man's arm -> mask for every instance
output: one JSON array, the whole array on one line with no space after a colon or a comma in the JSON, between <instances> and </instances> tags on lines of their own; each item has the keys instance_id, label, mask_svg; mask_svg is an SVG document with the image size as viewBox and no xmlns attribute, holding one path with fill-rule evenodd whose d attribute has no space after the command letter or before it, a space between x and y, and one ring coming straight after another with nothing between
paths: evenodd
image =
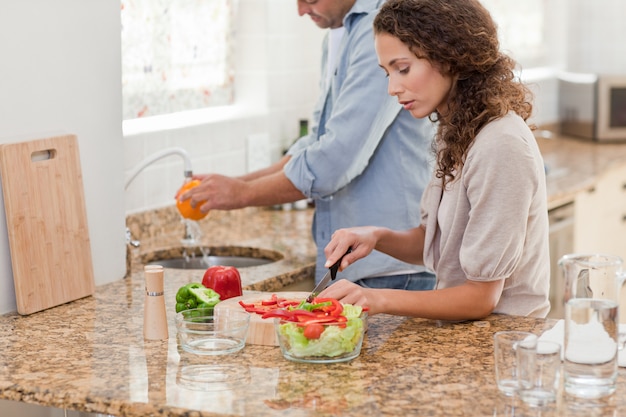
<instances>
[{"instance_id":1,"label":"man's arm","mask_svg":"<svg viewBox=\"0 0 626 417\"><path fill-rule=\"evenodd\" d=\"M273 164L265 168L236 177L243 181L250 181L258 179L262 177L268 176L275 173L283 170L284 165L288 162L291 157L288 155L284 155L280 160Z\"/></svg>"}]
</instances>

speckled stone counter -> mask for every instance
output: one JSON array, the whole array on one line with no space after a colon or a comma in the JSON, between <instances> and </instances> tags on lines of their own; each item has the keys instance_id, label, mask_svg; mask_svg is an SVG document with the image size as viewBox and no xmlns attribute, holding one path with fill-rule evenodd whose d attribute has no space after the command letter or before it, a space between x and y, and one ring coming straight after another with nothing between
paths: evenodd
<instances>
[{"instance_id":1,"label":"speckled stone counter","mask_svg":"<svg viewBox=\"0 0 626 417\"><path fill-rule=\"evenodd\" d=\"M127 224L133 240L139 241L139 247L131 249L129 270L133 273L141 272L144 264L147 262L180 257L184 255L201 256L200 247L209 255L234 255L267 258L274 261L264 265L242 268L240 272L244 289L264 291L275 291L289 285L313 278L316 248L311 235L312 209L286 211L261 208L252 208L230 211L215 211L199 222L184 223L174 206L132 215L127 217ZM203 270L168 269L167 276L182 278L188 282L202 281ZM188 235L194 237L196 242L192 244L183 242Z\"/></svg>"},{"instance_id":2,"label":"speckled stone counter","mask_svg":"<svg viewBox=\"0 0 626 417\"><path fill-rule=\"evenodd\" d=\"M537 137L538 142L543 156L547 171L547 188L549 209L553 208L572 201L578 193L592 188L602 174L613 168L626 165L626 143L600 143L550 134L550 138Z\"/></svg>"},{"instance_id":3,"label":"speckled stone counter","mask_svg":"<svg viewBox=\"0 0 626 417\"><path fill-rule=\"evenodd\" d=\"M478 322L448 323L383 315L371 317L361 356L349 363L324 365L294 363L284 360L278 348L249 345L237 354L220 357L201 357L180 350L176 339L174 303L175 292L184 283L201 280L202 271L166 269L164 282L170 340L145 342L142 335L144 288L142 264L155 257L177 256L189 248L181 244L186 229L172 208L129 216L128 227L141 245L130 252L129 277L96 288L95 295L28 316L9 314L0 317L0 398L66 409L122 416L437 416L613 416L626 414L626 369L620 369L618 390L611 398L594 402L578 402L561 394L555 404L544 409L534 409L498 394L493 377L493 332L515 328L539 333L552 326L555 321L494 315ZM241 270L245 290L273 291L312 277L315 248L310 236L312 210L283 212L266 209L247 209L230 212L213 212L201 224L200 244L217 254L221 249L231 254L281 255L271 264ZM574 198L576 193L593 186L595 179L614 164L626 163L626 146L554 139L539 139L549 172L548 185L551 208ZM195 382L188 377L197 365L223 382Z\"/></svg>"},{"instance_id":4,"label":"speckled stone counter","mask_svg":"<svg viewBox=\"0 0 626 417\"><path fill-rule=\"evenodd\" d=\"M248 345L239 353L222 357L201 357L180 350L176 340L172 310L168 311L170 340L162 342L156 341L144 342L142 334L142 308L143 290L140 280L133 279L100 288L96 296L26 317L8 316L0 320L3 342L0 358L0 394L2 398L72 409L123 416L418 416L568 415L593 416L618 415L626 413L626 375L620 371L618 392L590 409L559 397L559 403L538 411L499 394L494 384L492 335L497 330L522 329L539 334L552 323L546 321L519 317L493 316L481 321L453 324L383 315L372 317L360 357L349 363L326 365L292 363L283 359L278 348ZM200 366L223 381L218 383L194 382L186 378L193 366Z\"/></svg>"}]
</instances>

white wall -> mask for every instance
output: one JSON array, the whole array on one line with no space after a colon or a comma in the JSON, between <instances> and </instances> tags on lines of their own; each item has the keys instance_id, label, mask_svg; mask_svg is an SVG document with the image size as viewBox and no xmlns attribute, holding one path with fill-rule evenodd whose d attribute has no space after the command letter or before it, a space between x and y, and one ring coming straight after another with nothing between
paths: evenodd
<instances>
[{"instance_id":1,"label":"white wall","mask_svg":"<svg viewBox=\"0 0 626 417\"><path fill-rule=\"evenodd\" d=\"M0 50L2 57L0 68L0 143L8 143L45 137L60 133L73 133L78 137L95 278L98 285L124 276L125 268L123 170L123 145L121 129L120 18L120 2L112 1L59 0L23 0L14 2L4 2L0 16ZM4 210L0 210L0 313L15 311L16 307ZM33 279L54 279L54 277L33 277Z\"/></svg>"},{"instance_id":2,"label":"white wall","mask_svg":"<svg viewBox=\"0 0 626 417\"><path fill-rule=\"evenodd\" d=\"M248 172L248 158L255 159L255 155L248 155L248 136L267 133L270 139L268 146L260 146L262 154L257 157L270 163L278 159L284 147L296 137L298 132L298 119L309 117L317 96L322 36L326 33L319 29L308 16L298 17L296 0L239 0L235 54L236 105L228 109L222 108L188 112L170 117L156 117L124 123L125 169L127 176L147 157L157 151L175 146L184 148L191 156L194 173L215 172L228 175L237 175ZM173 196L183 180L183 160L176 155L160 160L146 168L130 184L126 192L126 211L129 213L174 204Z\"/></svg>"},{"instance_id":3,"label":"white wall","mask_svg":"<svg viewBox=\"0 0 626 417\"><path fill-rule=\"evenodd\" d=\"M550 61L553 71L544 71L543 76L535 72L536 80L530 79L536 98L534 110L533 122L539 125L558 122L558 83L555 77L558 70L581 72L626 74L626 26L623 22L626 17L626 0L551 0L546 2L546 32L545 37L550 53Z\"/></svg>"},{"instance_id":4,"label":"white wall","mask_svg":"<svg viewBox=\"0 0 626 417\"><path fill-rule=\"evenodd\" d=\"M567 9L568 13L566 16L569 23L567 35L568 40L567 57L567 69L571 71L607 73L626 73L626 26L624 22L626 18L626 0L571 0L571 5Z\"/></svg>"}]
</instances>

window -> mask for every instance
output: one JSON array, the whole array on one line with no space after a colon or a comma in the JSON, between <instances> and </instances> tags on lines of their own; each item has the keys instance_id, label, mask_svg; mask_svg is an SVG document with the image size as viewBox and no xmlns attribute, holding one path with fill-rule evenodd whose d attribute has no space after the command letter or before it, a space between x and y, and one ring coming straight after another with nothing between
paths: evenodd
<instances>
[{"instance_id":1,"label":"window","mask_svg":"<svg viewBox=\"0 0 626 417\"><path fill-rule=\"evenodd\" d=\"M233 64L232 59L234 8L235 0L121 0L121 17L123 116L124 120L213 106L227 105L233 103Z\"/></svg>"},{"instance_id":2,"label":"window","mask_svg":"<svg viewBox=\"0 0 626 417\"><path fill-rule=\"evenodd\" d=\"M547 65L547 46L545 37L544 8L545 0L524 0L520 1L508 0L480 0L490 12L497 24L501 47L504 51L525 67L534 67Z\"/></svg>"}]
</instances>

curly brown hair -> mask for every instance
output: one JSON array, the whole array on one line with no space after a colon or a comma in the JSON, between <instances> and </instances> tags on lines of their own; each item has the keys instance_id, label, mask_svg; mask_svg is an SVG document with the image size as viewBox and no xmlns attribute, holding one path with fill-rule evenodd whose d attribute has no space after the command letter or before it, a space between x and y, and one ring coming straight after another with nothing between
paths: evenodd
<instances>
[{"instance_id":1,"label":"curly brown hair","mask_svg":"<svg viewBox=\"0 0 626 417\"><path fill-rule=\"evenodd\" d=\"M477 134L489 121L502 117L512 110L526 121L532 113L532 92L516 78L513 71L516 65L514 60L500 51L496 26L489 13L478 0L388 0L381 8L373 24L375 34L386 33L400 40L419 58L426 58L440 73L452 77L453 84L447 100L448 114L441 114L435 110L430 119L439 122L436 141L443 141L444 146L437 146L437 178L442 178L444 185L455 178L454 173L461 170L467 152Z\"/></svg>"}]
</instances>

